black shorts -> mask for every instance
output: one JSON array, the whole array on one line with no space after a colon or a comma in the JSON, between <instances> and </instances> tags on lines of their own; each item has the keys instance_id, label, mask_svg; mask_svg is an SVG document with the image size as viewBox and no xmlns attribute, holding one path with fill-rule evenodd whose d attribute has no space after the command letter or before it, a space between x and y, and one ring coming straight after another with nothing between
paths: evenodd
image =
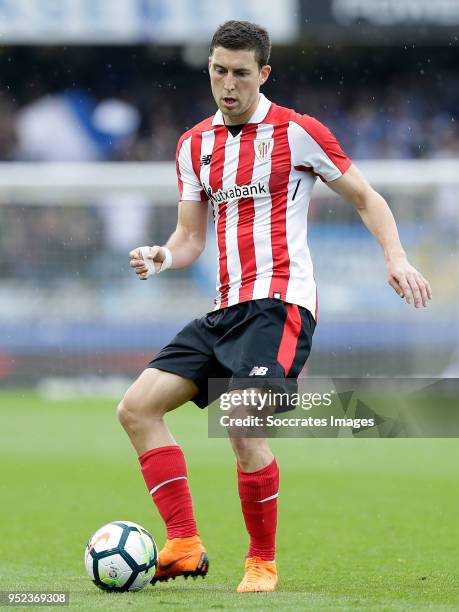
<instances>
[{"instance_id":1,"label":"black shorts","mask_svg":"<svg viewBox=\"0 0 459 612\"><path fill-rule=\"evenodd\" d=\"M270 386L267 379L275 379L275 387L289 392L296 391L296 380L310 353L312 338L316 323L310 312L305 308L276 299L268 298L244 302L209 313L203 317L192 321L181 330L169 344L164 347L147 366L170 372L193 380L200 390L192 401L201 408L205 408L223 392L250 387L257 388ZM211 384L209 393L209 379L219 379L218 385Z\"/></svg>"}]
</instances>

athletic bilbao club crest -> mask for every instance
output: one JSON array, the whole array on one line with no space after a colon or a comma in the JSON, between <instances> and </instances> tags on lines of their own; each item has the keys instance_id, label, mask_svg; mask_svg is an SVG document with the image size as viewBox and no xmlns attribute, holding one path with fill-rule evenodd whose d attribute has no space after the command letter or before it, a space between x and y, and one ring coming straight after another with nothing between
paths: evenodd
<instances>
[{"instance_id":1,"label":"athletic bilbao club crest","mask_svg":"<svg viewBox=\"0 0 459 612\"><path fill-rule=\"evenodd\" d=\"M263 161L270 157L273 148L274 142L273 137L268 139L256 139L254 142L255 154L258 160Z\"/></svg>"}]
</instances>

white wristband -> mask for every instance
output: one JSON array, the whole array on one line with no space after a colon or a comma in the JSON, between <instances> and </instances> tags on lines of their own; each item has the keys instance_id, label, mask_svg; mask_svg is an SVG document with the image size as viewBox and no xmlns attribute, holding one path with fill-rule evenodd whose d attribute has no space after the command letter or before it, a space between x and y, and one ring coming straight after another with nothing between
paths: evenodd
<instances>
[{"instance_id":1,"label":"white wristband","mask_svg":"<svg viewBox=\"0 0 459 612\"><path fill-rule=\"evenodd\" d=\"M165 246L161 247L164 251L165 257L158 272L156 269L155 264L149 257L151 251L151 247L147 246L142 246L139 250L146 267L148 271L148 276L152 275L157 274L166 270L171 267L172 263L172 254L170 250Z\"/></svg>"},{"instance_id":2,"label":"white wristband","mask_svg":"<svg viewBox=\"0 0 459 612\"><path fill-rule=\"evenodd\" d=\"M160 269L160 273L168 269L172 266L172 254L170 250L166 247L162 246L163 251L164 249L165 257Z\"/></svg>"}]
</instances>

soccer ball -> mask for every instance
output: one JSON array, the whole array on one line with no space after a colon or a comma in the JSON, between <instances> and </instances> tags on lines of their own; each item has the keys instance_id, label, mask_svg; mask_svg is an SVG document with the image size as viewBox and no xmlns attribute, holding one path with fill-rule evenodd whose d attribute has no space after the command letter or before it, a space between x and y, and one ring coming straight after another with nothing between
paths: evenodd
<instances>
[{"instance_id":1,"label":"soccer ball","mask_svg":"<svg viewBox=\"0 0 459 612\"><path fill-rule=\"evenodd\" d=\"M138 591L144 588L153 578L156 568L158 556L156 544L150 533L138 524L128 521L114 521L98 529L90 539L85 550L84 560L88 575L99 588L109 591Z\"/></svg>"}]
</instances>

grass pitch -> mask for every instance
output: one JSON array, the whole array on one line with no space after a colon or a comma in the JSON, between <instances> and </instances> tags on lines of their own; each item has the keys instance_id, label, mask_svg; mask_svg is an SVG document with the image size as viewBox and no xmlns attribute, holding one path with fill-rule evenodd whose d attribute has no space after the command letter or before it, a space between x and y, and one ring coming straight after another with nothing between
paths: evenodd
<instances>
[{"instance_id":1,"label":"grass pitch","mask_svg":"<svg viewBox=\"0 0 459 612\"><path fill-rule=\"evenodd\" d=\"M98 400L47 402L29 393L0 393L0 525L0 590L70 590L70 610L144 610L163 605L166 610L260 609L401 610L454 610L459 608L459 501L458 486L459 440L408 440L296 439L271 441L281 469L278 542L279 591L273 594L235 594L235 588L242 575L247 541L237 495L235 462L227 440L207 439L207 415L190 404L169 415L168 422L186 454L198 525L210 557L210 570L206 580L178 580L130 594L107 594L96 589L84 572L83 551L89 536L104 523L119 519L134 520L149 529L161 547L165 531L143 483L135 454L115 417L115 402Z\"/></svg>"}]
</instances>

